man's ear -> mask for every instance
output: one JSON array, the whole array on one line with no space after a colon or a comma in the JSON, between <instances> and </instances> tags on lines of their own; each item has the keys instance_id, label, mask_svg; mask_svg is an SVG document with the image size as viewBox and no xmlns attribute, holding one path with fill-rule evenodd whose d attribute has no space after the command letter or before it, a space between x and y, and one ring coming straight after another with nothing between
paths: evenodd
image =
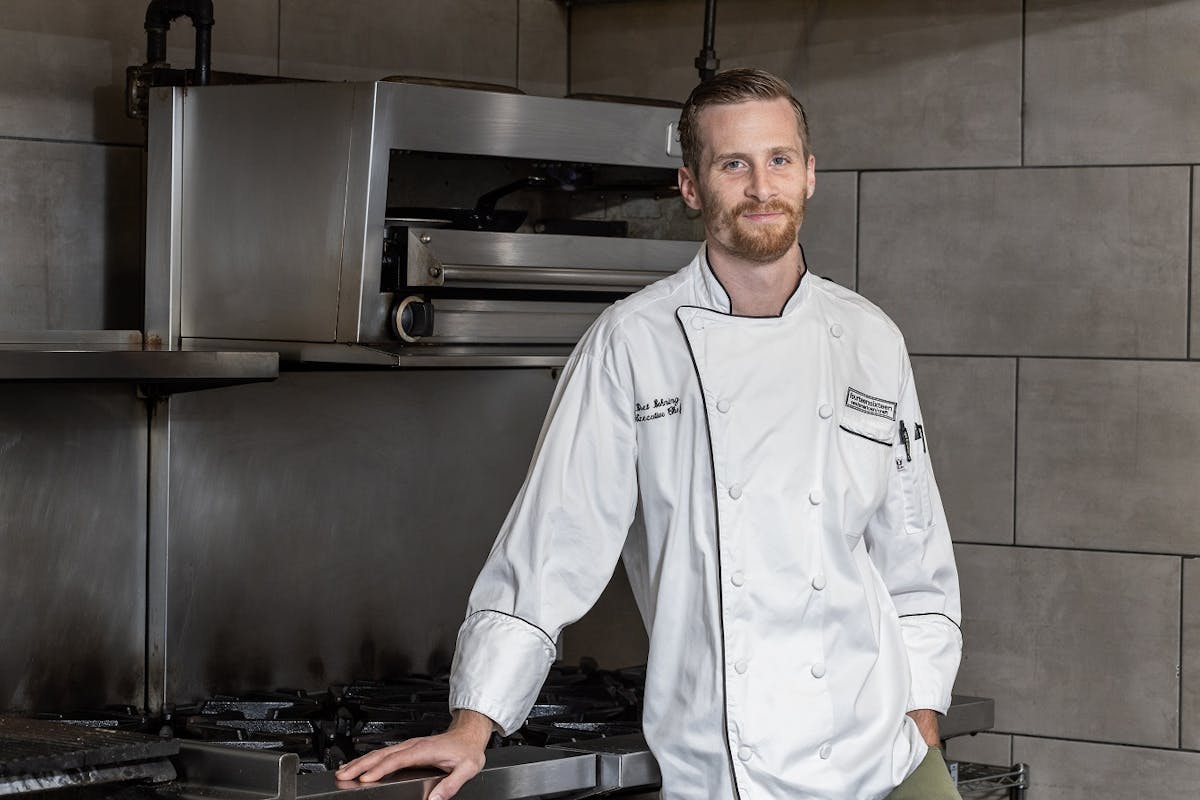
<instances>
[{"instance_id":1,"label":"man's ear","mask_svg":"<svg viewBox=\"0 0 1200 800\"><path fill-rule=\"evenodd\" d=\"M691 208L697 210L701 210L701 204L697 182L688 167L684 166L678 169L677 176L677 180L681 195L685 203Z\"/></svg>"},{"instance_id":2,"label":"man's ear","mask_svg":"<svg viewBox=\"0 0 1200 800\"><path fill-rule=\"evenodd\" d=\"M807 165L807 199L811 199L815 191L816 182L815 169L815 157L809 154Z\"/></svg>"}]
</instances>

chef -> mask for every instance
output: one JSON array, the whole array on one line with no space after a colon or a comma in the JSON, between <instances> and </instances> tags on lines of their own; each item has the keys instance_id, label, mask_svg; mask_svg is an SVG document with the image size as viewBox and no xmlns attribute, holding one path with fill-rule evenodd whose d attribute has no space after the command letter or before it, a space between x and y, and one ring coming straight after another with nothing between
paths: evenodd
<instances>
[{"instance_id":1,"label":"chef","mask_svg":"<svg viewBox=\"0 0 1200 800\"><path fill-rule=\"evenodd\" d=\"M937 800L958 797L939 754L938 714L946 712L961 653L959 588L950 537L929 462L928 443L903 337L890 319L869 301L809 271L796 239L816 183L805 114L786 82L758 69L729 70L696 87L682 111L679 128L684 164L677 177L684 202L702 213L707 240L687 267L610 307L582 338L561 375L526 479L473 589L454 658L450 701L455 720L448 732L375 751L342 767L337 777L372 782L399 768L433 765L448 772L430 798L447 800L484 765L484 745L494 729L508 734L520 727L555 656L558 633L590 609L622 556L650 638L643 721L645 736L660 766L665 800Z\"/></svg>"}]
</instances>

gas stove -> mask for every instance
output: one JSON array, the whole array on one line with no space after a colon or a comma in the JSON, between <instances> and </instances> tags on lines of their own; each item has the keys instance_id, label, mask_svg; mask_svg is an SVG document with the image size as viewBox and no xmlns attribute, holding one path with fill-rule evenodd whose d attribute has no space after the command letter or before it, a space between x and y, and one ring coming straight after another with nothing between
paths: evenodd
<instances>
[{"instance_id":1,"label":"gas stove","mask_svg":"<svg viewBox=\"0 0 1200 800\"><path fill-rule=\"evenodd\" d=\"M128 707L109 707L38 716L38 720L174 743L170 769L128 775L142 783L116 780L120 771L82 773L69 771L33 783L14 781L3 791L3 764L0 768L0 793L20 793L21 787L62 788L58 795L76 800L115 796L128 800L184 798L314 798L348 794L385 798L424 798L442 773L429 770L411 770L375 787L337 781L333 773L341 764L376 749L444 731L450 725L448 677L416 675L393 681L364 681L335 685L318 692L284 689L235 695L216 695L191 704L168 707L160 716L145 716ZM589 796L621 789L619 768L601 789L595 742L608 741L607 759L641 758L641 785L656 785L659 775L640 733L644 668L605 672L585 662L582 667L553 667L523 727L508 737L493 735L488 748L486 769L461 795L467 799L555 796ZM108 785L94 786L101 776L109 779Z\"/></svg>"},{"instance_id":2,"label":"gas stove","mask_svg":"<svg viewBox=\"0 0 1200 800\"><path fill-rule=\"evenodd\" d=\"M450 724L448 679L444 676L413 676L397 681L364 681L330 687L325 691L280 690L235 696L217 695L191 705L168 708L162 718L149 724L161 735L243 750L269 750L296 754L300 773L324 773L375 749L444 731ZM524 726L510 737L493 736L490 748L525 746L544 747L639 733L644 675L641 669L614 671L556 666L552 669Z\"/></svg>"},{"instance_id":3,"label":"gas stove","mask_svg":"<svg viewBox=\"0 0 1200 800\"><path fill-rule=\"evenodd\" d=\"M189 704L166 708L160 716L146 716L126 707L96 709L41 718L82 728L128 735L146 744L156 741L173 746L169 759L139 762L134 773L129 765L88 771L68 770L30 782L27 775L4 784L4 764L0 762L0 793L20 793L22 787L61 788L57 796L74 800L115 797L119 800L187 800L202 798L305 800L408 800L423 800L443 774L436 770L406 770L376 785L337 781L334 772L342 763L379 748L444 731L450 723L448 677L415 675L392 681L364 681L330 686L325 691L278 690L215 696ZM509 737L492 735L484 771L461 790L460 800L511 800L552 796L559 799L622 795L656 789L661 776L640 731L645 668L604 671L587 662L580 667L553 667L524 725ZM957 696L941 727L946 738L992 727L992 700ZM92 787L104 777L109 783Z\"/></svg>"}]
</instances>

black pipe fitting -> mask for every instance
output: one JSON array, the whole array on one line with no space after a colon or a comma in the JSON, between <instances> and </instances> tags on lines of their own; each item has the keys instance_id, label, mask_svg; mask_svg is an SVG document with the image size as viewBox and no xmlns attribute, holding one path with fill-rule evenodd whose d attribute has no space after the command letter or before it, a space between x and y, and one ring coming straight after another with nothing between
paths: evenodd
<instances>
[{"instance_id":1,"label":"black pipe fitting","mask_svg":"<svg viewBox=\"0 0 1200 800\"><path fill-rule=\"evenodd\" d=\"M166 36L172 22L180 16L190 18L196 34L195 53L195 66L193 81L195 85L209 85L211 78L211 30L214 24L214 10L212 0L151 0L147 7L144 26L147 33L147 66L166 63Z\"/></svg>"}]
</instances>

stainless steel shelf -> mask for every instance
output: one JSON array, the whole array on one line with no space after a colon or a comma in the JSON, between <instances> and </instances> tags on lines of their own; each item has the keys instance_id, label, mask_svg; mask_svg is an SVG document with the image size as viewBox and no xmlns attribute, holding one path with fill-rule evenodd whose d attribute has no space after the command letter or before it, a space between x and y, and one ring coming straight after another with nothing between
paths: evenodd
<instances>
[{"instance_id":1,"label":"stainless steel shelf","mask_svg":"<svg viewBox=\"0 0 1200 800\"><path fill-rule=\"evenodd\" d=\"M269 350L277 353L285 362L312 365L383 367L407 369L448 368L557 368L565 364L571 351L571 346L535 345L415 345L411 346L375 344L368 345L257 340L240 340L185 338L182 345L187 349L241 351Z\"/></svg>"},{"instance_id":2,"label":"stainless steel shelf","mask_svg":"<svg viewBox=\"0 0 1200 800\"><path fill-rule=\"evenodd\" d=\"M948 713L939 720L939 730L943 739L989 730L994 726L994 703L993 699L962 695L954 695Z\"/></svg>"},{"instance_id":3,"label":"stainless steel shelf","mask_svg":"<svg viewBox=\"0 0 1200 800\"><path fill-rule=\"evenodd\" d=\"M275 352L176 351L142 350L142 334L137 331L50 331L44 332L0 333L0 382L122 382L136 384L149 394L168 394L254 382L275 380L279 373L279 355Z\"/></svg>"}]
</instances>

